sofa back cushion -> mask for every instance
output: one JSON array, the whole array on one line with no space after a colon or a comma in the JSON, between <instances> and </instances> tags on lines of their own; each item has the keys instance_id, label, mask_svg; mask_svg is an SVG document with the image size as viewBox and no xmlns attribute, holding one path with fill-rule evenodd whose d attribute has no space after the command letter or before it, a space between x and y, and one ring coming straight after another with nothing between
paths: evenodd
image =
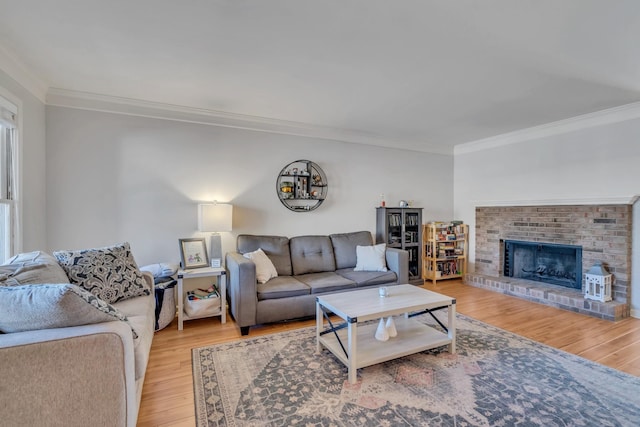
<instances>
[{"instance_id":1,"label":"sofa back cushion","mask_svg":"<svg viewBox=\"0 0 640 427\"><path fill-rule=\"evenodd\" d=\"M369 231L361 231L349 233L335 234L329 235L332 243L335 256L335 260L337 269L354 268L357 262L356 251L356 246L371 246L373 242L371 234Z\"/></svg>"},{"instance_id":2,"label":"sofa back cushion","mask_svg":"<svg viewBox=\"0 0 640 427\"><path fill-rule=\"evenodd\" d=\"M14 286L32 284L70 283L65 272L54 257L44 252L38 251L33 252L17 254L0 267L0 286Z\"/></svg>"},{"instance_id":3,"label":"sofa back cushion","mask_svg":"<svg viewBox=\"0 0 640 427\"><path fill-rule=\"evenodd\" d=\"M298 236L290 239L291 256L293 271L294 275L332 271L336 271L336 267L333 249L329 236Z\"/></svg>"},{"instance_id":4,"label":"sofa back cushion","mask_svg":"<svg viewBox=\"0 0 640 427\"><path fill-rule=\"evenodd\" d=\"M260 249L265 253L274 265L279 276L288 276L292 275L292 269L289 238L281 236L247 235L242 234L237 236L237 251L242 254L253 252Z\"/></svg>"}]
</instances>

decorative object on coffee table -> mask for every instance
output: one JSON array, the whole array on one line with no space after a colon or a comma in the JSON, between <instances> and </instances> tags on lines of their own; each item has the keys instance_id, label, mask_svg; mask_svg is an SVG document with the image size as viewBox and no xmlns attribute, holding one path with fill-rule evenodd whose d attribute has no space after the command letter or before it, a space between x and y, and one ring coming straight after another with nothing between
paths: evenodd
<instances>
[{"instance_id":1,"label":"decorative object on coffee table","mask_svg":"<svg viewBox=\"0 0 640 427\"><path fill-rule=\"evenodd\" d=\"M392 316L389 316L385 324L385 327L390 338L394 338L398 335L395 323Z\"/></svg>"},{"instance_id":2,"label":"decorative object on coffee table","mask_svg":"<svg viewBox=\"0 0 640 427\"><path fill-rule=\"evenodd\" d=\"M387 341L390 337L385 324L384 318L380 318L379 322L378 323L378 327L376 328L375 337L378 341Z\"/></svg>"}]
</instances>

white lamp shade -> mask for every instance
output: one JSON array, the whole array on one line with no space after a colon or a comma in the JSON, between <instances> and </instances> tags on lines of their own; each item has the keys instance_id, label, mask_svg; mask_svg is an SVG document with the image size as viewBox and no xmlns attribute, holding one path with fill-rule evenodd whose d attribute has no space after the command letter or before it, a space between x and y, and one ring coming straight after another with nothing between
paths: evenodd
<instances>
[{"instance_id":1,"label":"white lamp shade","mask_svg":"<svg viewBox=\"0 0 640 427\"><path fill-rule=\"evenodd\" d=\"M231 204L213 203L215 204L198 204L198 230L202 232L227 232L232 231L232 212L233 208Z\"/></svg>"}]
</instances>

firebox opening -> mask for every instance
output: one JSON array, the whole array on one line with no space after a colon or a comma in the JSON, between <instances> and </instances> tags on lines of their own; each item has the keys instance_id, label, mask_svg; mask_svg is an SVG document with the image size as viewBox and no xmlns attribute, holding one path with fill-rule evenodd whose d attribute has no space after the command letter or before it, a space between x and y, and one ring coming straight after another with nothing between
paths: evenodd
<instances>
[{"instance_id":1,"label":"firebox opening","mask_svg":"<svg viewBox=\"0 0 640 427\"><path fill-rule=\"evenodd\" d=\"M582 290L582 246L511 240L504 240L504 255L503 274L507 277L520 278L542 282Z\"/></svg>"}]
</instances>

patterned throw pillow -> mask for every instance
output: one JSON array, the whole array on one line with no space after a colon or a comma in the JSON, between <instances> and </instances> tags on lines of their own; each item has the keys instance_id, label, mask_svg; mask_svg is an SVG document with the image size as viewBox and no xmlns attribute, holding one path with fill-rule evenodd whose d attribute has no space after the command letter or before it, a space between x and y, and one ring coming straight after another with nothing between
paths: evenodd
<instances>
[{"instance_id":1,"label":"patterned throw pillow","mask_svg":"<svg viewBox=\"0 0 640 427\"><path fill-rule=\"evenodd\" d=\"M125 243L109 247L89 249L76 251L57 251L53 253L69 278L70 282L83 288L102 300L111 303L143 295L149 295L150 291L146 284L143 276L138 268L131 252L129 243Z\"/></svg>"},{"instance_id":2,"label":"patterned throw pillow","mask_svg":"<svg viewBox=\"0 0 640 427\"><path fill-rule=\"evenodd\" d=\"M0 331L7 333L85 325L113 321L122 321L129 323L125 315L114 307L96 297L91 293L72 284L34 284L6 287L0 287ZM134 338L139 336L130 325Z\"/></svg>"}]
</instances>

